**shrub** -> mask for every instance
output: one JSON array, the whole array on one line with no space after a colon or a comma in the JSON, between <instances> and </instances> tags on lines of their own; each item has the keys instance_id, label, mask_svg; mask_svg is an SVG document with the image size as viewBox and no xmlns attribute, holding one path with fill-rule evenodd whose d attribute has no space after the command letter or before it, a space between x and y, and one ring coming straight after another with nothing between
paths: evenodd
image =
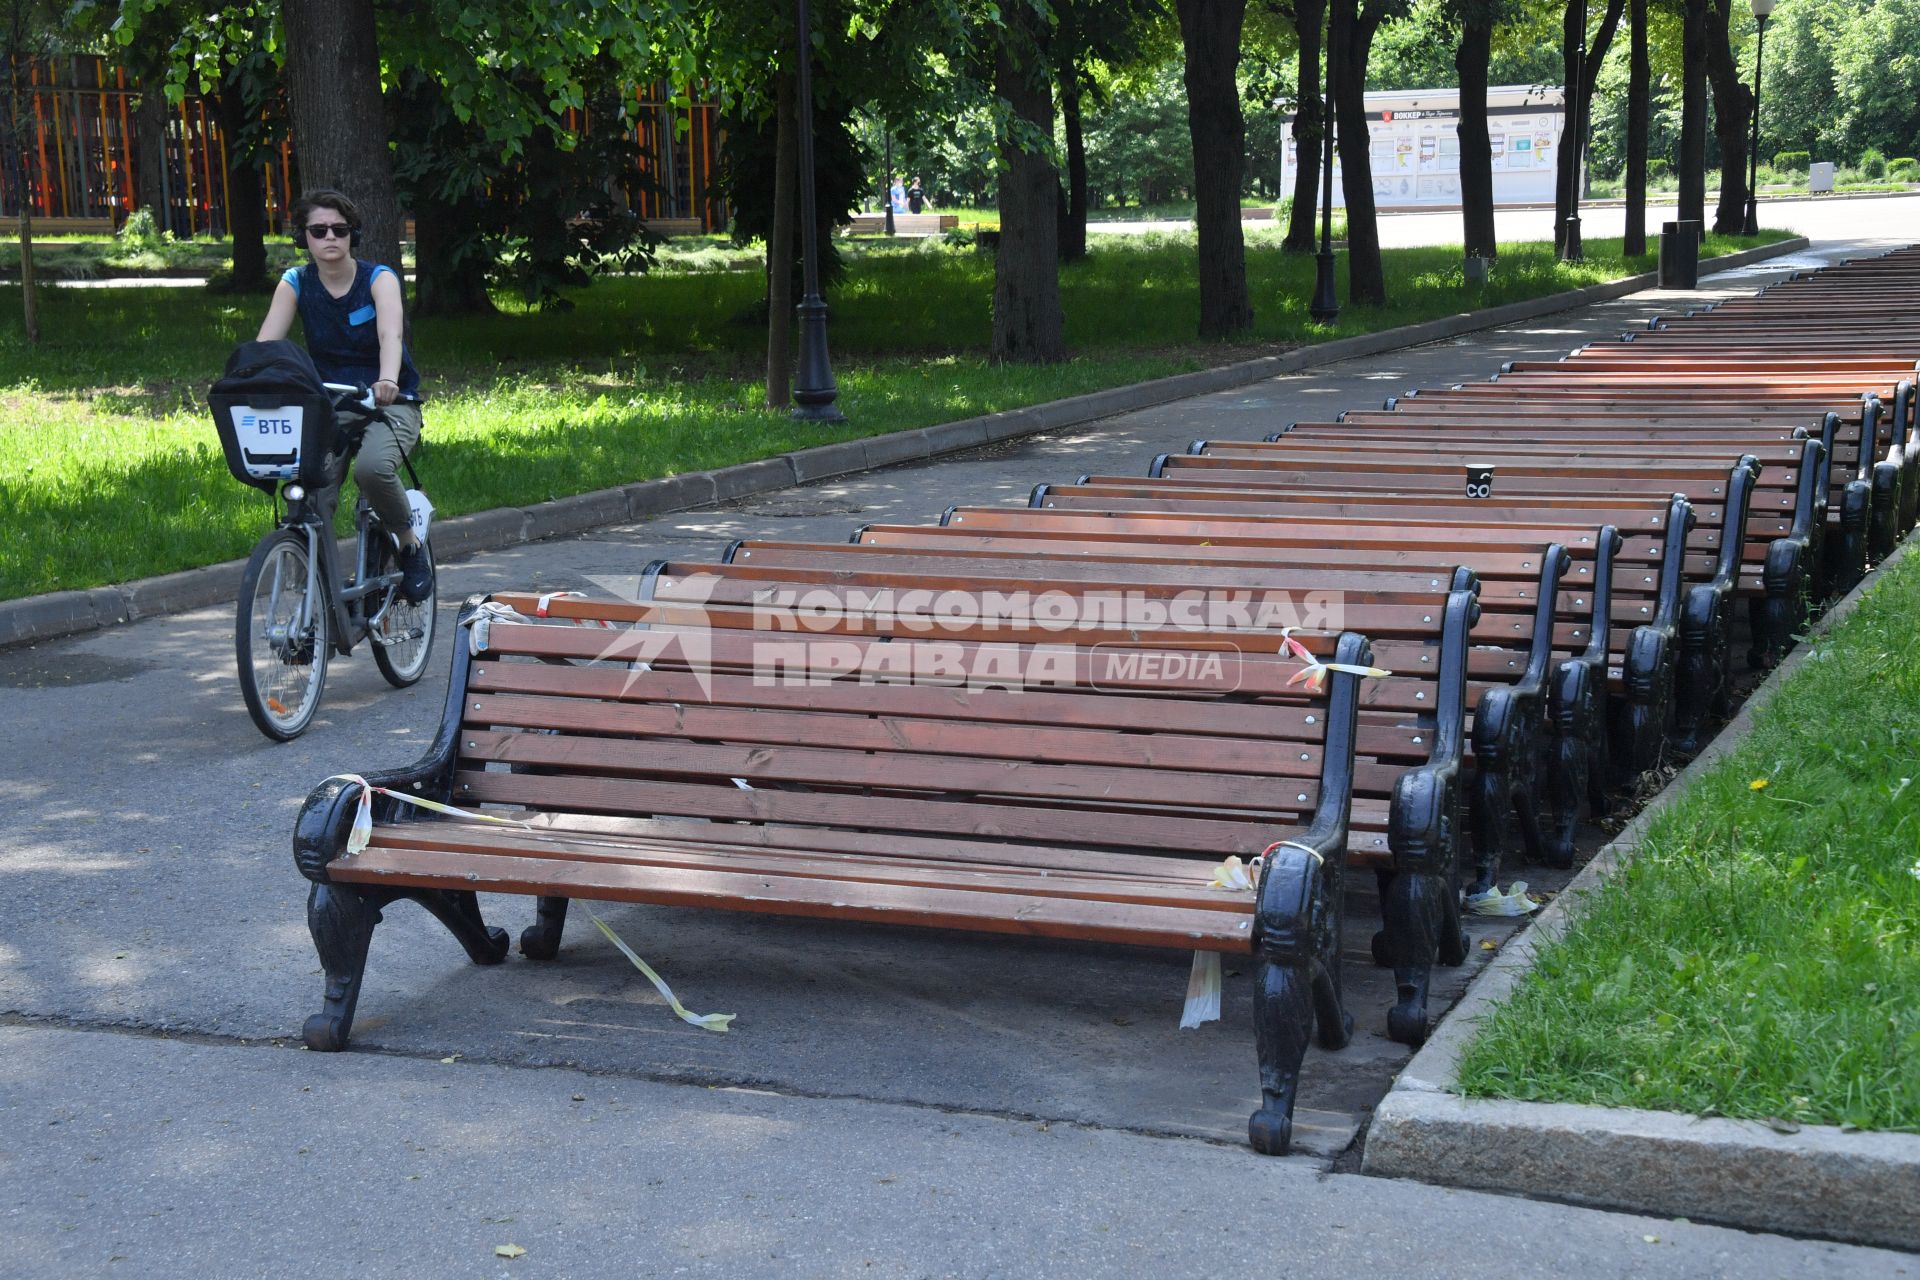
<instances>
[{"instance_id":1,"label":"shrub","mask_svg":"<svg viewBox=\"0 0 1920 1280\"><path fill-rule=\"evenodd\" d=\"M1920 160L1913 157L1900 157L1889 161L1886 176L1892 180L1913 182L1920 181Z\"/></svg>"},{"instance_id":2,"label":"shrub","mask_svg":"<svg viewBox=\"0 0 1920 1280\"><path fill-rule=\"evenodd\" d=\"M164 241L150 209L141 208L130 214L116 235L121 250L125 253L157 250Z\"/></svg>"},{"instance_id":3,"label":"shrub","mask_svg":"<svg viewBox=\"0 0 1920 1280\"><path fill-rule=\"evenodd\" d=\"M1884 155L1876 149L1869 148L1863 154L1857 167L1861 173L1870 180L1881 180L1887 176L1887 161Z\"/></svg>"},{"instance_id":4,"label":"shrub","mask_svg":"<svg viewBox=\"0 0 1920 1280\"><path fill-rule=\"evenodd\" d=\"M1808 171L1810 166L1810 151L1784 151L1776 154L1773 161L1773 167L1780 172L1805 175Z\"/></svg>"},{"instance_id":5,"label":"shrub","mask_svg":"<svg viewBox=\"0 0 1920 1280\"><path fill-rule=\"evenodd\" d=\"M1670 163L1663 158L1654 157L1648 159L1646 169L1646 179L1649 185L1655 184L1670 176Z\"/></svg>"}]
</instances>

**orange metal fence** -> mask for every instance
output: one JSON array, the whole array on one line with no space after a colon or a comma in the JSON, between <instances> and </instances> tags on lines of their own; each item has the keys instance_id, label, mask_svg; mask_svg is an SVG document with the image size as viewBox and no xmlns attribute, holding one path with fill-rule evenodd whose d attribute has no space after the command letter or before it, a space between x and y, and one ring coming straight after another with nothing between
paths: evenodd
<instances>
[{"instance_id":1,"label":"orange metal fence","mask_svg":"<svg viewBox=\"0 0 1920 1280\"><path fill-rule=\"evenodd\" d=\"M24 191L35 217L72 225L91 223L117 228L141 202L138 176L143 145L136 112L140 91L132 77L98 57L74 55L37 62L28 67L28 167L8 144L0 153L0 218L18 217ZM713 187L721 135L715 106L672 107L656 85L636 94L636 109L625 125L634 130L643 182L637 210L643 218L691 221L708 230L723 228L729 215ZM212 101L193 94L168 110L160 140L163 151L155 224L181 237L230 234L226 144ZM295 193L296 157L284 140L273 148L263 169L268 227L278 230Z\"/></svg>"}]
</instances>

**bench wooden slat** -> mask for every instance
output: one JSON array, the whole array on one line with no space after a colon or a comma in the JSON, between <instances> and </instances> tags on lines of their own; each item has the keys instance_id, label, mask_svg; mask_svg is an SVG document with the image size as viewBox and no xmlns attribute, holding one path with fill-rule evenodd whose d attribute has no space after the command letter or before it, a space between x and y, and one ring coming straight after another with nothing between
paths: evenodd
<instances>
[{"instance_id":1,"label":"bench wooden slat","mask_svg":"<svg viewBox=\"0 0 1920 1280\"><path fill-rule=\"evenodd\" d=\"M752 850L705 844L676 845L664 842L555 840L535 834L458 831L419 835L402 826L383 828L368 848L372 851L427 849L615 865L724 870L742 874L903 885L992 893L1077 898L1246 914L1246 899L1210 886L1213 864L1196 858L1184 878L1173 878L1163 858L1157 876L1107 875L1090 868L1044 869L991 860L991 848L972 850L974 859L802 855L786 849Z\"/></svg>"},{"instance_id":2,"label":"bench wooden slat","mask_svg":"<svg viewBox=\"0 0 1920 1280\"><path fill-rule=\"evenodd\" d=\"M1134 813L1060 805L1023 805L764 789L742 790L731 786L483 772L462 769L455 774L455 803L557 806L572 810L618 813L661 813L751 821L811 823L862 828L1042 840L1066 830L1092 846L1252 856L1314 809L1319 781L1301 781L1267 789L1274 806L1269 812L1233 820L1222 817L1173 816L1147 809Z\"/></svg>"},{"instance_id":3,"label":"bench wooden slat","mask_svg":"<svg viewBox=\"0 0 1920 1280\"><path fill-rule=\"evenodd\" d=\"M461 754L472 766L490 763L518 764L609 777L674 778L708 776L737 777L755 785L789 783L911 791L931 791L1155 805L1192 805L1214 809L1263 808L1257 801L1262 774L1188 771L1161 765L1128 766L1113 762L1094 765L917 753L898 745L883 753L831 746L731 745L678 741L669 752L658 743L470 729L463 732ZM1320 753L1303 745L1275 755L1265 776L1319 778ZM984 756L992 747L984 740L975 747Z\"/></svg>"},{"instance_id":4,"label":"bench wooden slat","mask_svg":"<svg viewBox=\"0 0 1920 1280\"><path fill-rule=\"evenodd\" d=\"M550 895L673 906L703 907L767 914L1228 952L1253 950L1251 895L1246 915L1152 906L972 892L689 869L627 866L410 849L379 858L371 850L331 873L347 883L398 885L463 891Z\"/></svg>"}]
</instances>

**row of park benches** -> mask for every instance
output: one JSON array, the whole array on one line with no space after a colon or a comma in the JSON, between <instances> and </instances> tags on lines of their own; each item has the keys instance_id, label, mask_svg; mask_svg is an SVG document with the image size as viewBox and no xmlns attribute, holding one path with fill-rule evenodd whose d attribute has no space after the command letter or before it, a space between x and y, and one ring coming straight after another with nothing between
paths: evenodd
<instances>
[{"instance_id":1,"label":"row of park benches","mask_svg":"<svg viewBox=\"0 0 1920 1280\"><path fill-rule=\"evenodd\" d=\"M1382 925L1371 950L1396 977L1388 1033L1411 1044L1426 1036L1431 968L1465 959L1460 894L1492 886L1512 856L1569 866L1579 823L1672 749L1691 751L1730 703L1742 627L1749 664L1771 662L1818 603L1849 586L1911 526L1919 496L1912 373L1920 337L1904 303L1920 280L1920 251L1823 271L1548 362L1516 362L1490 382L1410 391L1383 408L1154 459L1144 477L1089 475L1035 488L1028 507L952 507L936 525L869 524L846 543L746 540L714 562L656 561L631 600L505 592L463 607L445 713L433 749L412 768L370 777L372 831L352 836L363 784L332 778L310 796L294 836L327 991L304 1036L316 1050L345 1046L378 912L401 897L422 903L484 964L505 956L507 935L482 923L476 890L537 897L523 952L551 958L573 897L1136 944L1252 956L1262 1101L1249 1126L1257 1150L1286 1151L1300 1063L1312 1037L1337 1048L1352 1034L1339 983L1344 872L1352 867L1377 877ZM413 798L488 816L438 821ZM1237 887L1229 857L1254 865L1252 888Z\"/></svg>"}]
</instances>

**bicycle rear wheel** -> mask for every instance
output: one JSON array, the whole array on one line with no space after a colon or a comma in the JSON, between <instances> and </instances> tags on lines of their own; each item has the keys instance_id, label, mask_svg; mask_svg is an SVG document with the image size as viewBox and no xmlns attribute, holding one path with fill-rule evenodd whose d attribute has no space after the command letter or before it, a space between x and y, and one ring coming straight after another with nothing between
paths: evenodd
<instances>
[{"instance_id":1,"label":"bicycle rear wheel","mask_svg":"<svg viewBox=\"0 0 1920 1280\"><path fill-rule=\"evenodd\" d=\"M374 661L382 676L397 689L409 686L421 679L430 660L437 613L437 572L434 586L425 599L416 604L407 600L396 585L388 588L386 603L370 633ZM390 537L377 527L369 532L377 550L373 570L375 576L398 572L398 553ZM433 563L430 541L425 548L429 563Z\"/></svg>"},{"instance_id":2,"label":"bicycle rear wheel","mask_svg":"<svg viewBox=\"0 0 1920 1280\"><path fill-rule=\"evenodd\" d=\"M280 529L258 543L251 555L243 579L236 625L236 655L241 688L248 712L262 733L278 741L292 740L306 730L319 706L329 658L328 607L324 594L314 592L306 536L297 529Z\"/></svg>"}]
</instances>

